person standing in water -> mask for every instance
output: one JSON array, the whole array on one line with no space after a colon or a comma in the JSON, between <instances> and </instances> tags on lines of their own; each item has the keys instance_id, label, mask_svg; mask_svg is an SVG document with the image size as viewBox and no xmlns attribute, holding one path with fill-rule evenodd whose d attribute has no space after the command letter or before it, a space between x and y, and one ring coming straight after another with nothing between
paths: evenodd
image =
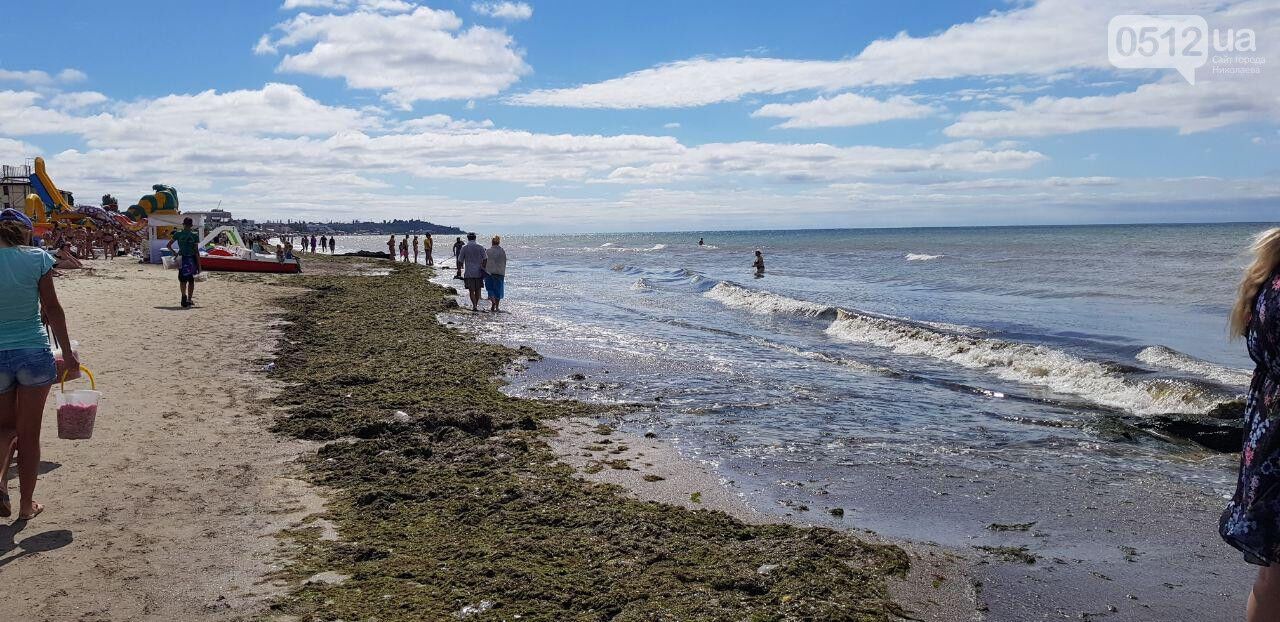
<instances>
[{"instance_id":1,"label":"person standing in water","mask_svg":"<svg viewBox=\"0 0 1280 622\"><path fill-rule=\"evenodd\" d=\"M402 262L408 262L409 260L408 243L409 239L407 235L402 238L399 244L400 254Z\"/></svg>"},{"instance_id":2,"label":"person standing in water","mask_svg":"<svg viewBox=\"0 0 1280 622\"><path fill-rule=\"evenodd\" d=\"M182 308L188 308L194 305L193 297L195 277L200 271L198 250L199 236L193 229L193 219L187 216L183 221L183 230L175 231L167 245L167 249L172 253L175 241L179 244L178 257L179 266L178 277L182 296L181 303Z\"/></svg>"},{"instance_id":3,"label":"person standing in water","mask_svg":"<svg viewBox=\"0 0 1280 622\"><path fill-rule=\"evenodd\" d=\"M457 237L453 246L453 254L455 258L455 264L456 270L455 279L462 279L462 264L460 258L461 249L465 246L461 238L462 237Z\"/></svg>"},{"instance_id":4,"label":"person standing in water","mask_svg":"<svg viewBox=\"0 0 1280 622\"><path fill-rule=\"evenodd\" d=\"M468 292L473 312L477 311L483 285L484 263L486 259L486 253L485 248L476 243L476 233L467 233L467 242L459 251L457 261L463 272L464 286Z\"/></svg>"},{"instance_id":5,"label":"person standing in water","mask_svg":"<svg viewBox=\"0 0 1280 622\"><path fill-rule=\"evenodd\" d=\"M312 234L309 241L310 243L310 252L314 254L316 252L317 242L317 237L313 234Z\"/></svg>"},{"instance_id":6,"label":"person standing in water","mask_svg":"<svg viewBox=\"0 0 1280 622\"><path fill-rule=\"evenodd\" d=\"M396 248L395 235L391 234L387 243L389 259L394 262L396 260Z\"/></svg>"},{"instance_id":7,"label":"person standing in water","mask_svg":"<svg viewBox=\"0 0 1280 622\"><path fill-rule=\"evenodd\" d=\"M6 294L0 298L0 517L8 517L13 513L7 485L9 468L15 448L18 452L19 503L18 520L31 520L46 508L33 498L40 466L40 436L43 412L51 386L61 376L64 380L80 377L80 366L75 350L64 347L61 370L51 351L47 324L56 343L71 344L64 311L57 297L53 277L53 258L41 249L30 246L31 226L26 216L9 208L0 214L0 290Z\"/></svg>"},{"instance_id":8,"label":"person standing in water","mask_svg":"<svg viewBox=\"0 0 1280 622\"><path fill-rule=\"evenodd\" d=\"M414 235L412 241L413 263L417 264L419 259L419 237L416 235Z\"/></svg>"},{"instance_id":9,"label":"person standing in water","mask_svg":"<svg viewBox=\"0 0 1280 622\"><path fill-rule=\"evenodd\" d=\"M1246 622L1273 622L1280 619L1280 426L1273 425L1280 413L1280 228L1272 228L1258 235L1251 246L1255 258L1245 270L1230 320L1230 335L1245 338L1249 355L1256 364L1244 409L1245 432L1236 491L1220 519L1219 532L1225 541L1242 552L1246 562L1260 566L1247 603Z\"/></svg>"},{"instance_id":10,"label":"person standing in water","mask_svg":"<svg viewBox=\"0 0 1280 622\"><path fill-rule=\"evenodd\" d=\"M494 236L491 240L491 246L486 252L483 267L485 273L484 284L491 306L490 312L498 313L500 302L504 296L504 286L507 258L505 251L500 245L501 240L500 236Z\"/></svg>"},{"instance_id":11,"label":"person standing in water","mask_svg":"<svg viewBox=\"0 0 1280 622\"><path fill-rule=\"evenodd\" d=\"M327 249L328 239L326 235L322 234L320 237L320 245L319 243L320 252L323 253Z\"/></svg>"},{"instance_id":12,"label":"person standing in water","mask_svg":"<svg viewBox=\"0 0 1280 622\"><path fill-rule=\"evenodd\" d=\"M331 236L328 242L329 246L329 250L332 256L336 251L336 237Z\"/></svg>"},{"instance_id":13,"label":"person standing in water","mask_svg":"<svg viewBox=\"0 0 1280 622\"><path fill-rule=\"evenodd\" d=\"M753 263L753 266L755 270L755 276L758 278L763 277L765 269L764 259L761 251L757 249L755 252L755 259Z\"/></svg>"},{"instance_id":14,"label":"person standing in water","mask_svg":"<svg viewBox=\"0 0 1280 622\"><path fill-rule=\"evenodd\" d=\"M425 266L434 266L433 255L433 239L430 233L426 233L424 239Z\"/></svg>"},{"instance_id":15,"label":"person standing in water","mask_svg":"<svg viewBox=\"0 0 1280 622\"><path fill-rule=\"evenodd\" d=\"M703 246L704 246L704 238L702 238L700 237L698 244L700 247Z\"/></svg>"}]
</instances>

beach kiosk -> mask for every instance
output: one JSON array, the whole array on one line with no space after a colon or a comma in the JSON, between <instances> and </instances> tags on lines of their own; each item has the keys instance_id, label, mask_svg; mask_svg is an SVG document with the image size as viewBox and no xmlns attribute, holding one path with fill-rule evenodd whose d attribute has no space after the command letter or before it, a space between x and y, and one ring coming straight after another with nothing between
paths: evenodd
<instances>
[{"instance_id":1,"label":"beach kiosk","mask_svg":"<svg viewBox=\"0 0 1280 622\"><path fill-rule=\"evenodd\" d=\"M161 264L163 252L169 241L173 232L182 228L184 219L190 217L193 221L193 228L203 238L205 222L210 212L175 212L163 213L157 212L150 214L147 218L147 236L148 262L154 264Z\"/></svg>"}]
</instances>

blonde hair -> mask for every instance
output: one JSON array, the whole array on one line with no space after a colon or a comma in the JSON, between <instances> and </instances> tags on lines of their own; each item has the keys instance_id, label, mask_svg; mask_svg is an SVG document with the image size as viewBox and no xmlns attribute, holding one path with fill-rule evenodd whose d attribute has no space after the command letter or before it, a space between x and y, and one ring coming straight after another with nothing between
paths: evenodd
<instances>
[{"instance_id":1,"label":"blonde hair","mask_svg":"<svg viewBox=\"0 0 1280 622\"><path fill-rule=\"evenodd\" d=\"M492 237L491 243L494 245L499 245L501 240L500 236L496 235Z\"/></svg>"},{"instance_id":2,"label":"blonde hair","mask_svg":"<svg viewBox=\"0 0 1280 622\"><path fill-rule=\"evenodd\" d=\"M1238 297L1230 317L1229 331L1231 336L1240 337L1246 334L1257 296L1266 282L1280 265L1280 228L1272 228L1258 234L1249 248L1254 255L1253 261L1245 270L1240 284Z\"/></svg>"}]
</instances>

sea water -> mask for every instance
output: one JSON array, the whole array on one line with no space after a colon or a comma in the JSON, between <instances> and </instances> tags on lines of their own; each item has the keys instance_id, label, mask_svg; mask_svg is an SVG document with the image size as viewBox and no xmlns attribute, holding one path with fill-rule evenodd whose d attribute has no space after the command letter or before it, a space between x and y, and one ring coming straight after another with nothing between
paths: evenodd
<instances>
[{"instance_id":1,"label":"sea water","mask_svg":"<svg viewBox=\"0 0 1280 622\"><path fill-rule=\"evenodd\" d=\"M533 347L554 363L513 380L512 393L633 405L629 424L676 439L682 450L724 469L750 493L773 499L787 472L838 474L844 465L901 464L991 470L1031 464L1125 477L1135 474L1172 478L1219 497L1231 489L1233 458L1114 426L1116 421L1167 413L1198 414L1241 397L1253 368L1240 341L1229 341L1225 323L1250 237L1265 224L1222 224L649 233L522 236L484 230L482 239L501 233L510 259L503 315L470 317L462 323L490 341ZM338 238L344 248L381 248L382 238ZM436 263L452 266L451 237L437 239ZM756 249L764 254L766 271L757 277L752 266ZM436 280L451 283L451 270L442 270ZM585 379L565 382L567 368Z\"/></svg>"}]
</instances>

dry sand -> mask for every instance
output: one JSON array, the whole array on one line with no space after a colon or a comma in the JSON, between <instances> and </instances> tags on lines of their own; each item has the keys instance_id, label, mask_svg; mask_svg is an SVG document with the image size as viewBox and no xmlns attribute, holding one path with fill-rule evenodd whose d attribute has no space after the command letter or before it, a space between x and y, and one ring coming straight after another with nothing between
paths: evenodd
<instances>
[{"instance_id":1,"label":"dry sand","mask_svg":"<svg viewBox=\"0 0 1280 622\"><path fill-rule=\"evenodd\" d=\"M285 440L267 431L271 417L255 401L278 390L260 371L275 341L270 300L289 290L215 278L196 286L197 309L181 310L175 273L125 260L88 262L93 271L70 271L55 283L67 312L71 336L82 344L82 362L94 372L104 396L93 439L84 441L58 440L52 405L45 412L42 476L35 497L48 508L31 522L0 521L0 620L222 620L248 617L259 611L264 598L281 588L261 578L276 568L277 531L320 509L322 501L302 483L289 477L291 461L308 447L302 442ZM16 496L16 479L8 489Z\"/></svg>"}]
</instances>

